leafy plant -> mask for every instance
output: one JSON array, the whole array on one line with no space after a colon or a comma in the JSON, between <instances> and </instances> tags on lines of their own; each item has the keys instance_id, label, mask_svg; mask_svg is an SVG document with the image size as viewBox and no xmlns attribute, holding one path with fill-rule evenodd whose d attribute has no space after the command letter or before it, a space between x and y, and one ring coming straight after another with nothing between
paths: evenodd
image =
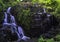
<instances>
[{"instance_id":1,"label":"leafy plant","mask_svg":"<svg viewBox=\"0 0 60 42\"><path fill-rule=\"evenodd\" d=\"M47 39L46 42L55 42L53 38L49 39Z\"/></svg>"},{"instance_id":2,"label":"leafy plant","mask_svg":"<svg viewBox=\"0 0 60 42\"><path fill-rule=\"evenodd\" d=\"M44 40L42 36L41 38L38 39L38 42L45 42L45 38Z\"/></svg>"}]
</instances>

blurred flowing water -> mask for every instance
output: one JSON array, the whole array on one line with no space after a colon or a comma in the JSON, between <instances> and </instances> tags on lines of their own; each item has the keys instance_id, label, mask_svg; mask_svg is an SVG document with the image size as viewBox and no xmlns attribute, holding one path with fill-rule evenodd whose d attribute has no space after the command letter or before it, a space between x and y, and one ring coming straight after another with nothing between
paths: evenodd
<instances>
[{"instance_id":1,"label":"blurred flowing water","mask_svg":"<svg viewBox=\"0 0 60 42\"><path fill-rule=\"evenodd\" d=\"M4 17L5 15L3 25L3 29L5 29L9 28L10 29L12 34L15 33L17 34L18 38L17 42L18 41L19 42L21 40L27 41L29 38L30 40L30 38L24 35L24 32L21 26L18 26L16 23L15 18L10 12L11 7L9 7L5 13L4 11Z\"/></svg>"}]
</instances>

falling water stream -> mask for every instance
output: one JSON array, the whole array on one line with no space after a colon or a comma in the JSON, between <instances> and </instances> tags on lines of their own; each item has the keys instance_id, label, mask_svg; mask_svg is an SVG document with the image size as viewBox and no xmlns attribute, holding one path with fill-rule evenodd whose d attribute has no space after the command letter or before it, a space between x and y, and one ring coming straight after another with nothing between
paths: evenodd
<instances>
[{"instance_id":1,"label":"falling water stream","mask_svg":"<svg viewBox=\"0 0 60 42\"><path fill-rule=\"evenodd\" d=\"M10 26L12 28L10 28L12 33L15 33L13 32L17 33L19 41L20 40L22 39L26 41L27 39L31 39L30 38L24 35L24 32L21 27L17 25L14 17L10 12L11 7L10 6L7 10L7 12L4 12L4 14L5 18L4 16L3 28L6 29L4 28ZM17 29L18 29L18 30L17 31Z\"/></svg>"}]
</instances>

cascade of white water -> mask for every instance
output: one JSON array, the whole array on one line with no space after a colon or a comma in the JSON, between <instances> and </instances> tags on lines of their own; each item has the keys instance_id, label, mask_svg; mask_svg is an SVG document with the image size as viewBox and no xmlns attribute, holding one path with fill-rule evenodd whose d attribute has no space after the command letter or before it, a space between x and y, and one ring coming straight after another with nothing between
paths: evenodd
<instances>
[{"instance_id":1,"label":"cascade of white water","mask_svg":"<svg viewBox=\"0 0 60 42\"><path fill-rule=\"evenodd\" d=\"M44 8L43 7L44 13L46 13L46 9Z\"/></svg>"},{"instance_id":2,"label":"cascade of white water","mask_svg":"<svg viewBox=\"0 0 60 42\"><path fill-rule=\"evenodd\" d=\"M5 16L3 24L3 28L6 26L11 26L11 28L10 28L12 32L12 33L16 32L18 36L18 39L23 39L24 40L31 39L29 37L25 36L23 30L20 26L16 25L16 22L14 16L11 15L10 11L11 7L10 6L7 10L7 12L5 12ZM11 18L10 19L10 21L12 22L8 23L7 20L9 20L9 19L6 18L8 18L7 15L9 14ZM18 26L18 30L17 32L17 28Z\"/></svg>"}]
</instances>

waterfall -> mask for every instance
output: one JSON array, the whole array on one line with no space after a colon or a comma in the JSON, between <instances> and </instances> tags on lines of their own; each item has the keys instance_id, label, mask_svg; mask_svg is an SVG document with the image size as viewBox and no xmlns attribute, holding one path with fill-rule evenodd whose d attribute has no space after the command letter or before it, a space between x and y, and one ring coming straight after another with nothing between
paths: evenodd
<instances>
[{"instance_id":1,"label":"waterfall","mask_svg":"<svg viewBox=\"0 0 60 42\"><path fill-rule=\"evenodd\" d=\"M44 8L43 7L44 13L46 13L46 9Z\"/></svg>"},{"instance_id":2,"label":"waterfall","mask_svg":"<svg viewBox=\"0 0 60 42\"><path fill-rule=\"evenodd\" d=\"M12 14L10 12L11 7L10 6L7 10L7 12L4 12L4 16L5 16L3 24L3 28L7 27L8 26L12 27L10 28L12 32L12 33L16 32L18 36L18 39L21 40L22 39L26 41L27 39L31 39L30 38L24 35L24 32L21 26L18 26L16 23L14 15L13 17ZM8 14L10 17L10 21L8 23L8 19L9 21Z\"/></svg>"}]
</instances>

